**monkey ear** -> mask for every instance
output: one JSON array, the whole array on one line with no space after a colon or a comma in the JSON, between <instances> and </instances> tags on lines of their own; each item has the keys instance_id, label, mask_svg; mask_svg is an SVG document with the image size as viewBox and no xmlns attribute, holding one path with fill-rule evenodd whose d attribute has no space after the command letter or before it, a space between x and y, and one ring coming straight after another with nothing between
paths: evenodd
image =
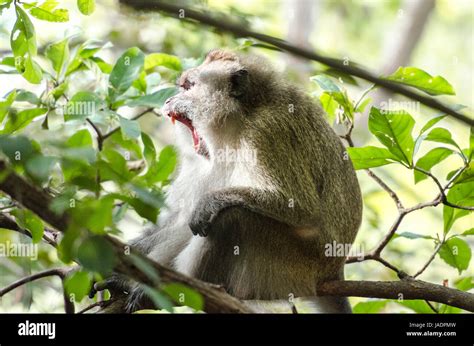
<instances>
[{"instance_id":1,"label":"monkey ear","mask_svg":"<svg viewBox=\"0 0 474 346\"><path fill-rule=\"evenodd\" d=\"M247 90L249 86L249 74L247 70L246 69L242 69L232 73L230 77L231 86L230 95L233 97L239 98L243 96Z\"/></svg>"}]
</instances>

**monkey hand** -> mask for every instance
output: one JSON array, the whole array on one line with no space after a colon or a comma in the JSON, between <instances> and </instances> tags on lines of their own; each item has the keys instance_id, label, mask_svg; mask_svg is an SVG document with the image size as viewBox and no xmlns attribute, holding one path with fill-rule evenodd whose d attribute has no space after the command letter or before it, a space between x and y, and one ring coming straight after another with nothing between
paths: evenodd
<instances>
[{"instance_id":1,"label":"monkey hand","mask_svg":"<svg viewBox=\"0 0 474 346\"><path fill-rule=\"evenodd\" d=\"M202 237L208 236L209 232L214 221L218 215L220 211L219 205L215 201L208 197L203 199L196 207L192 214L191 219L189 223L189 227L194 235L198 235Z\"/></svg>"},{"instance_id":2,"label":"monkey hand","mask_svg":"<svg viewBox=\"0 0 474 346\"><path fill-rule=\"evenodd\" d=\"M131 289L131 285L128 279L120 275L116 274L112 274L111 276L102 281L95 282L89 293L89 298L93 298L97 292L103 291L107 289L109 290L112 296L116 296L127 295Z\"/></svg>"}]
</instances>

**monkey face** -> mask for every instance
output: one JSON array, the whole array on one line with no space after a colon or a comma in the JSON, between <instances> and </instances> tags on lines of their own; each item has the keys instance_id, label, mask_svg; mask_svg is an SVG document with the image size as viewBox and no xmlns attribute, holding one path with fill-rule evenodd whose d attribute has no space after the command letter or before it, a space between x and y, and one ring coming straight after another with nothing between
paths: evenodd
<instances>
[{"instance_id":1,"label":"monkey face","mask_svg":"<svg viewBox=\"0 0 474 346\"><path fill-rule=\"evenodd\" d=\"M230 140L238 135L238 131L243 119L242 99L249 79L249 72L239 63L237 55L228 52L214 51L209 54L202 65L184 72L178 82L180 90L178 94L168 99L161 112L170 118L173 123L179 121L177 132L180 137L186 136L181 141L185 145L192 146L197 154L209 158L213 148L224 145L223 141Z\"/></svg>"}]
</instances>

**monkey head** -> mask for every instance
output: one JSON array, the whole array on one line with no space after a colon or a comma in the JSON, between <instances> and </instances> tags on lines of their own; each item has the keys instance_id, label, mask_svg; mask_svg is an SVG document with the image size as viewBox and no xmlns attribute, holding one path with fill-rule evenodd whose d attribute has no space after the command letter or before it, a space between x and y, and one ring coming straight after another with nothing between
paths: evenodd
<instances>
[{"instance_id":1,"label":"monkey head","mask_svg":"<svg viewBox=\"0 0 474 346\"><path fill-rule=\"evenodd\" d=\"M184 150L193 149L197 154L209 159L212 154L213 149L229 145L234 141L238 141L239 134L248 118L252 116L251 112L265 95L265 91L269 89L268 83L262 86L259 80L270 81L272 73L268 68L268 63L264 62L262 67L261 58L249 57L224 50L216 50L210 52L200 66L185 71L178 80L179 88L179 93L166 101L161 112L170 118L173 123L178 122L177 128L178 144Z\"/></svg>"}]
</instances>

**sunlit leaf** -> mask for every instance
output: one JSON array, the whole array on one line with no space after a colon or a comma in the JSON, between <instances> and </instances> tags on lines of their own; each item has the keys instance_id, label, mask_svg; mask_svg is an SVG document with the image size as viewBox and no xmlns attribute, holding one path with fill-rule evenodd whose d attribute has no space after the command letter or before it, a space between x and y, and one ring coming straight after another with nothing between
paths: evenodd
<instances>
[{"instance_id":1,"label":"sunlit leaf","mask_svg":"<svg viewBox=\"0 0 474 346\"><path fill-rule=\"evenodd\" d=\"M153 53L148 55L147 55L144 62L144 66L145 70L150 70L158 66L162 66L180 72L182 69L181 60L176 56L171 55L163 53Z\"/></svg>"},{"instance_id":2,"label":"sunlit leaf","mask_svg":"<svg viewBox=\"0 0 474 346\"><path fill-rule=\"evenodd\" d=\"M32 237L33 243L37 243L41 241L44 231L44 226L42 220L32 212L26 209L17 209L11 212L15 217L16 220L20 227L29 231Z\"/></svg>"},{"instance_id":3,"label":"sunlit leaf","mask_svg":"<svg viewBox=\"0 0 474 346\"><path fill-rule=\"evenodd\" d=\"M92 281L88 273L84 271L77 271L71 274L73 275L68 275L64 281L64 286L68 295L70 299L73 298L75 302L81 302L84 297L88 295L92 287Z\"/></svg>"},{"instance_id":4,"label":"sunlit leaf","mask_svg":"<svg viewBox=\"0 0 474 346\"><path fill-rule=\"evenodd\" d=\"M418 68L414 67L399 67L397 71L391 75L384 78L389 80L414 87L431 95L454 95L455 93L453 88L447 80L440 76L432 76L426 72Z\"/></svg>"},{"instance_id":5,"label":"sunlit leaf","mask_svg":"<svg viewBox=\"0 0 474 346\"><path fill-rule=\"evenodd\" d=\"M397 159L388 149L371 146L367 146L365 147L348 147L347 150L348 152L354 167L356 170L369 168L381 166L389 164L394 163Z\"/></svg>"},{"instance_id":6,"label":"sunlit leaf","mask_svg":"<svg viewBox=\"0 0 474 346\"><path fill-rule=\"evenodd\" d=\"M447 200L451 203L461 206L474 206L474 181L469 181L462 183L456 184L449 189L447 196ZM450 232L449 231L456 220L464 216L469 215L470 211L451 207L445 204L443 207L444 233Z\"/></svg>"},{"instance_id":7,"label":"sunlit leaf","mask_svg":"<svg viewBox=\"0 0 474 346\"><path fill-rule=\"evenodd\" d=\"M143 68L145 56L143 52L137 47L134 47L129 49L119 58L114 67L110 75L109 81L111 86L111 91L108 93L112 95L115 94L121 94L125 92L132 84L134 80L138 77L140 73Z\"/></svg>"},{"instance_id":8,"label":"sunlit leaf","mask_svg":"<svg viewBox=\"0 0 474 346\"><path fill-rule=\"evenodd\" d=\"M412 161L414 146L414 141L412 136L412 132L415 122L411 115L403 111L395 111L393 112L384 110L382 111L372 106L369 116L369 129L377 138L398 160L410 166L412 165Z\"/></svg>"},{"instance_id":9,"label":"sunlit leaf","mask_svg":"<svg viewBox=\"0 0 474 346\"><path fill-rule=\"evenodd\" d=\"M169 295L175 302L181 305L185 305L190 307L197 311L201 311L204 306L204 300L202 296L197 292L193 289L189 287L179 283L170 283L172 284L167 284L161 287L162 291Z\"/></svg>"},{"instance_id":10,"label":"sunlit leaf","mask_svg":"<svg viewBox=\"0 0 474 346\"><path fill-rule=\"evenodd\" d=\"M132 98L126 101L126 105L130 107L139 107L137 106L146 107L161 108L166 100L170 97L174 96L177 92L177 88L166 88L157 91L152 94L141 96L134 98Z\"/></svg>"},{"instance_id":11,"label":"sunlit leaf","mask_svg":"<svg viewBox=\"0 0 474 346\"><path fill-rule=\"evenodd\" d=\"M38 19L51 22L67 22L69 19L69 12L65 9L56 9L59 2L55 0L46 0L40 5L31 7L30 11L29 11L31 15Z\"/></svg>"},{"instance_id":12,"label":"sunlit leaf","mask_svg":"<svg viewBox=\"0 0 474 346\"><path fill-rule=\"evenodd\" d=\"M77 0L77 5L81 13L85 15L89 15L93 13L95 9L95 0Z\"/></svg>"},{"instance_id":13,"label":"sunlit leaf","mask_svg":"<svg viewBox=\"0 0 474 346\"><path fill-rule=\"evenodd\" d=\"M459 238L451 238L444 243L441 247L439 252L439 256L449 265L457 269L460 274L468 268L470 260L472 255L470 246L463 240Z\"/></svg>"},{"instance_id":14,"label":"sunlit leaf","mask_svg":"<svg viewBox=\"0 0 474 346\"><path fill-rule=\"evenodd\" d=\"M52 44L47 47L45 53L47 58L51 61L53 68L56 73L56 77L58 80L63 73L69 58L69 48L68 39L65 39L58 42Z\"/></svg>"},{"instance_id":15,"label":"sunlit leaf","mask_svg":"<svg viewBox=\"0 0 474 346\"><path fill-rule=\"evenodd\" d=\"M4 126L2 130L0 130L0 134L11 134L17 131L22 129L32 122L36 118L46 113L48 109L44 108L35 108L33 109L29 109L18 112L14 111L10 111Z\"/></svg>"},{"instance_id":16,"label":"sunlit leaf","mask_svg":"<svg viewBox=\"0 0 474 346\"><path fill-rule=\"evenodd\" d=\"M429 172L431 168L438 164L454 153L454 151L442 147L438 147L440 148L435 148L431 150L422 157L415 163L417 167ZM427 178L428 176L420 171L414 170L414 174L415 184Z\"/></svg>"}]
</instances>

